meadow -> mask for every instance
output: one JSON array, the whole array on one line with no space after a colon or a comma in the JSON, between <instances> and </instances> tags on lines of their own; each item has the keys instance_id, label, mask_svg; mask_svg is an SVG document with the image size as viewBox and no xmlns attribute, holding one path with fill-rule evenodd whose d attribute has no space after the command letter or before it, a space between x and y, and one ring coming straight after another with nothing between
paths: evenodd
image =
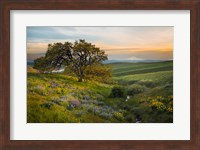
<instances>
[{"instance_id":1,"label":"meadow","mask_svg":"<svg viewBox=\"0 0 200 150\"><path fill-rule=\"evenodd\" d=\"M120 62L111 63L112 71L112 82L106 83L88 80L78 83L76 78L62 73L40 73L35 69L28 65L27 82L27 122L30 123L173 123L173 61L165 61L163 62L140 62L136 63L126 62Z\"/></svg>"}]
</instances>

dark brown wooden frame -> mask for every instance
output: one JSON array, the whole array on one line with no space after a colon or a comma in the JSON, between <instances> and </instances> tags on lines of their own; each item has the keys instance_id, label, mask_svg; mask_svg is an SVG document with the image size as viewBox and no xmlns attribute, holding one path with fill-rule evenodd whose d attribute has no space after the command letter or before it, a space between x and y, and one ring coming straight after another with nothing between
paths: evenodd
<instances>
[{"instance_id":1,"label":"dark brown wooden frame","mask_svg":"<svg viewBox=\"0 0 200 150\"><path fill-rule=\"evenodd\" d=\"M58 149L107 149L111 150L124 149L128 150L131 149L182 149L196 150L200 148L200 87L199 89L200 81L200 64L199 60L200 52L200 0L1 0L0 3L0 143L0 149L7 150L14 149L35 150L39 149L43 150ZM191 67L190 74L191 76L190 81L191 87L190 91L191 95L190 101L191 105L191 122L190 120L191 128L191 140L187 141L172 141L174 140L166 141L132 141L134 140L126 141L52 141L11 141L10 138L10 71L10 10L190 10L191 16L191 45L190 49L191 55Z\"/></svg>"}]
</instances>

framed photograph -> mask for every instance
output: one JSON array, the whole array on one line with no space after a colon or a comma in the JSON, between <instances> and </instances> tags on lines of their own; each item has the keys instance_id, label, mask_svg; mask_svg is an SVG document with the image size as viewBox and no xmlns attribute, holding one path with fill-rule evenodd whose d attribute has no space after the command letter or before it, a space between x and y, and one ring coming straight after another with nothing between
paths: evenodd
<instances>
[{"instance_id":1,"label":"framed photograph","mask_svg":"<svg viewBox=\"0 0 200 150\"><path fill-rule=\"evenodd\" d=\"M1 2L0 9L1 9L0 18L1 25L0 44L0 85L1 103L0 107L1 129L0 135L1 149L114 149L188 149L195 150L200 147L200 132L199 127L200 123L199 116L200 112L199 97L199 72L200 28L200 0L188 0L171 1L167 0L155 1L139 1L135 0L129 1L117 0L113 1L67 0L60 1L48 0L12 1L6 0Z\"/></svg>"}]
</instances>

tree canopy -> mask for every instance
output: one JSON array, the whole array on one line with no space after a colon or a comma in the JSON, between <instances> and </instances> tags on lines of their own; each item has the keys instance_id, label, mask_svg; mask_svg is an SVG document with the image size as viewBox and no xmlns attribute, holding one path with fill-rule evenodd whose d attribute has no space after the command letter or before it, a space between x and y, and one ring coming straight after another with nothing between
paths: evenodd
<instances>
[{"instance_id":1,"label":"tree canopy","mask_svg":"<svg viewBox=\"0 0 200 150\"><path fill-rule=\"evenodd\" d=\"M37 58L34 62L34 68L40 70L41 72L54 70L55 69L59 69L66 66L72 72L78 77L78 81L81 82L85 76L86 72L88 72L88 68L92 66L98 66L100 63L102 66L102 62L108 59L107 56L104 51L97 47L91 43L89 43L84 40L80 40L78 41L73 42L75 43L67 42L63 43L59 43L49 44L48 47L47 51L44 57ZM102 68L101 71L102 73Z\"/></svg>"}]
</instances>

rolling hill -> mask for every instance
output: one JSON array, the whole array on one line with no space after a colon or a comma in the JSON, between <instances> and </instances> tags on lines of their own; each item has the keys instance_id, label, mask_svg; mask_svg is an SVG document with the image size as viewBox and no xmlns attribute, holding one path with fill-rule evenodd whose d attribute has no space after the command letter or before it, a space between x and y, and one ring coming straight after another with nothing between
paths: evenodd
<instances>
[{"instance_id":1,"label":"rolling hill","mask_svg":"<svg viewBox=\"0 0 200 150\"><path fill-rule=\"evenodd\" d=\"M146 123L168 123L173 122L173 61L167 61L165 62L140 62L136 63L128 62L119 62L111 63L113 75L113 83L108 84L91 81L77 82L77 78L61 74L42 74L35 70L30 66L28 67L27 80L27 108L27 123L42 123L47 122L52 123L56 122L65 123L124 123L128 122L131 123L139 122ZM114 88L124 94L120 97L113 97ZM78 106L72 108L72 104ZM71 102L77 102L74 104Z\"/></svg>"}]
</instances>

